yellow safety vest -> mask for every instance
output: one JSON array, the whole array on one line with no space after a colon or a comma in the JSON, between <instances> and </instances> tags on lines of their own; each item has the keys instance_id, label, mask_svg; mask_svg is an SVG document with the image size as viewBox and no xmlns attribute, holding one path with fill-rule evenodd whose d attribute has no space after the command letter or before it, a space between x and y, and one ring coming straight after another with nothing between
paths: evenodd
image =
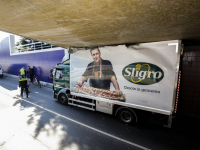
<instances>
[{"instance_id":1,"label":"yellow safety vest","mask_svg":"<svg viewBox=\"0 0 200 150\"><path fill-rule=\"evenodd\" d=\"M26 81L28 79L24 78L22 78L18 81Z\"/></svg>"},{"instance_id":2,"label":"yellow safety vest","mask_svg":"<svg viewBox=\"0 0 200 150\"><path fill-rule=\"evenodd\" d=\"M23 69L20 69L20 71L21 75L25 75L25 69L21 68Z\"/></svg>"},{"instance_id":3,"label":"yellow safety vest","mask_svg":"<svg viewBox=\"0 0 200 150\"><path fill-rule=\"evenodd\" d=\"M17 46L17 49L20 50L24 51L24 49L22 45L21 44Z\"/></svg>"}]
</instances>

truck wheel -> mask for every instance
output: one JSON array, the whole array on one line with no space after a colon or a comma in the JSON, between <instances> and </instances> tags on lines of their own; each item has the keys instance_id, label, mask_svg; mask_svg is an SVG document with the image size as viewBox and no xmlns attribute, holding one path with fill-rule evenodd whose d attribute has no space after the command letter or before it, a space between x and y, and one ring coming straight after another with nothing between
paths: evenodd
<instances>
[{"instance_id":1,"label":"truck wheel","mask_svg":"<svg viewBox=\"0 0 200 150\"><path fill-rule=\"evenodd\" d=\"M125 124L132 124L136 123L136 116L135 115L131 110L127 109L121 109L118 113L118 117L121 122Z\"/></svg>"},{"instance_id":2,"label":"truck wheel","mask_svg":"<svg viewBox=\"0 0 200 150\"><path fill-rule=\"evenodd\" d=\"M59 95L58 99L61 104L66 105L68 104L68 99L66 95L62 93L62 94Z\"/></svg>"}]
</instances>

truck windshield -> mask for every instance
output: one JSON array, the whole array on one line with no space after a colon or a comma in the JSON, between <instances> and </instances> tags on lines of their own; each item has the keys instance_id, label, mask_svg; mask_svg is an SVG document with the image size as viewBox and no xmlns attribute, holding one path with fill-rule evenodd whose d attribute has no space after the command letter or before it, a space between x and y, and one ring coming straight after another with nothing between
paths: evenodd
<instances>
[{"instance_id":1,"label":"truck windshield","mask_svg":"<svg viewBox=\"0 0 200 150\"><path fill-rule=\"evenodd\" d=\"M56 80L60 80L63 76L63 69L56 69L55 78Z\"/></svg>"},{"instance_id":2,"label":"truck windshield","mask_svg":"<svg viewBox=\"0 0 200 150\"><path fill-rule=\"evenodd\" d=\"M63 58L61 63L63 63L71 58L70 57L69 53L68 52Z\"/></svg>"}]
</instances>

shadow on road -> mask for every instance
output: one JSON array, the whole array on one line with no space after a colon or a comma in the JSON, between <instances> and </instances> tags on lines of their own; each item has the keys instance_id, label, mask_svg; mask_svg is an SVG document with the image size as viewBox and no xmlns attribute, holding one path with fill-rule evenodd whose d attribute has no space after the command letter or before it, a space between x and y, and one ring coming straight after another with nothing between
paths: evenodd
<instances>
[{"instance_id":1,"label":"shadow on road","mask_svg":"<svg viewBox=\"0 0 200 150\"><path fill-rule=\"evenodd\" d=\"M54 101L52 105L52 109L45 107L37 107L43 105L33 105L30 103L34 103L33 99L25 99L25 101L21 100L19 96L15 96L16 100L13 106L20 106L20 111L24 113L29 112L25 120L25 124L29 127L25 130L35 138L41 141L46 145L52 149L57 149L61 150L70 149L82 150L97 149L102 149L103 146L99 146L98 140L103 141L105 140L105 145L110 145L106 148L112 149L112 144L109 143L108 137L99 133L95 134L94 135L94 131L87 129L84 127L68 120L64 118L65 114L70 114L72 118L76 118L80 114L80 121L85 123L85 124L93 122L93 126L105 132L127 140L147 147L151 149L158 149L162 148L162 150L167 149L173 150L182 149L197 149L197 144L200 138L194 135L199 135L200 120L198 119L182 116L176 116L171 129L165 128L158 124L153 121L145 122L143 126L139 129L135 126L128 126L120 123L112 116L97 112L93 112L79 108L75 107L65 106L61 105L57 106L58 103ZM114 145L119 144L118 149L126 149L121 147L122 143L118 141ZM47 110L48 109L53 110L53 106L57 110L57 114ZM17 88L10 87L9 86L7 90L11 92ZM3 83L2 87L5 88L9 85ZM42 99L38 99L37 102L44 100ZM12 82L18 83L18 81L16 80ZM96 144L96 146L91 146L91 144Z\"/></svg>"}]
</instances>

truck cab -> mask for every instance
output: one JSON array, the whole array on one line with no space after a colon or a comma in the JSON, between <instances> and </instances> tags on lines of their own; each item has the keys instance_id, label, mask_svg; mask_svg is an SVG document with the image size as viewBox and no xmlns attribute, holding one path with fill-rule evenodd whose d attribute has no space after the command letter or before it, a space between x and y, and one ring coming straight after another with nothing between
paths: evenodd
<instances>
[{"instance_id":1,"label":"truck cab","mask_svg":"<svg viewBox=\"0 0 200 150\"><path fill-rule=\"evenodd\" d=\"M61 102L62 104L66 104L67 102L67 98L70 91L70 62L68 54L67 57L64 57L61 63L58 63L55 68L53 72L52 71L53 75L53 84L54 98Z\"/></svg>"}]
</instances>

